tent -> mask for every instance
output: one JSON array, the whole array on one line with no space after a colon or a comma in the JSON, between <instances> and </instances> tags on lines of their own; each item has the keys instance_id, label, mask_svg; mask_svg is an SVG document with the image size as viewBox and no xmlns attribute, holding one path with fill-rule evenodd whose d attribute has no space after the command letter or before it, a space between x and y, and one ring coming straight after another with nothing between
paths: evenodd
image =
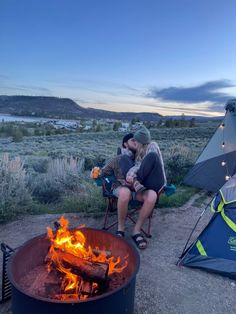
<instances>
[{"instance_id":1,"label":"tent","mask_svg":"<svg viewBox=\"0 0 236 314\"><path fill-rule=\"evenodd\" d=\"M183 252L178 264L191 267L204 269L211 272L216 272L231 278L236 279L236 174L227 181L215 196L211 204L211 210L213 211L213 215L210 221L194 243L187 249Z\"/></svg>"},{"instance_id":2,"label":"tent","mask_svg":"<svg viewBox=\"0 0 236 314\"><path fill-rule=\"evenodd\" d=\"M220 188L236 171L236 99L228 101L225 108L226 113L223 121L214 134L197 160L195 164L184 179L184 183L192 186L205 189L212 192L217 192Z\"/></svg>"}]
</instances>

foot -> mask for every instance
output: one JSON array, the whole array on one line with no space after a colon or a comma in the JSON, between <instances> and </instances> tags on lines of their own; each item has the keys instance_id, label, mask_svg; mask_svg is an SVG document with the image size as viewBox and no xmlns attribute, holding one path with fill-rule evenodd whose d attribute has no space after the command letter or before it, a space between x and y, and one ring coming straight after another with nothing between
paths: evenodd
<instances>
[{"instance_id":1,"label":"foot","mask_svg":"<svg viewBox=\"0 0 236 314\"><path fill-rule=\"evenodd\" d=\"M118 230L117 232L116 230L116 235L120 237L124 238L125 234L125 232L123 231Z\"/></svg>"},{"instance_id":2,"label":"foot","mask_svg":"<svg viewBox=\"0 0 236 314\"><path fill-rule=\"evenodd\" d=\"M142 235L141 233L138 233L134 235L133 234L132 238L134 241L136 245L139 249L146 249L147 245L147 241L146 240Z\"/></svg>"}]
</instances>

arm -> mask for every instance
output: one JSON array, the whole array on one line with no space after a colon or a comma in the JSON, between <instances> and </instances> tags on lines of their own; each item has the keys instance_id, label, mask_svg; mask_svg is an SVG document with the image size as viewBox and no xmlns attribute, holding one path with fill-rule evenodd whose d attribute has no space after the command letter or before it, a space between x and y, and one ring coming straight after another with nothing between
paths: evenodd
<instances>
[{"instance_id":1,"label":"arm","mask_svg":"<svg viewBox=\"0 0 236 314\"><path fill-rule=\"evenodd\" d=\"M126 181L130 183L132 183L134 178L138 177L137 176L137 173L140 167L141 163L142 162L137 162L139 163L135 162L137 163L131 168L129 170L127 173L126 177Z\"/></svg>"},{"instance_id":2,"label":"arm","mask_svg":"<svg viewBox=\"0 0 236 314\"><path fill-rule=\"evenodd\" d=\"M114 158L108 162L107 165L106 165L102 168L101 175L102 176L110 176L114 175Z\"/></svg>"}]
</instances>

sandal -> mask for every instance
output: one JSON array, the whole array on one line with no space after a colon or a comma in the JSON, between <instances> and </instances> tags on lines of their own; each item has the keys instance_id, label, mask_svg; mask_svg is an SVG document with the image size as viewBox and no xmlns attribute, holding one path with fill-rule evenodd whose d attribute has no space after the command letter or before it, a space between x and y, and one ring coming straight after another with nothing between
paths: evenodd
<instances>
[{"instance_id":1,"label":"sandal","mask_svg":"<svg viewBox=\"0 0 236 314\"><path fill-rule=\"evenodd\" d=\"M116 230L116 235L123 238L125 237L125 235L124 231L122 231L118 230L117 232Z\"/></svg>"},{"instance_id":2,"label":"sandal","mask_svg":"<svg viewBox=\"0 0 236 314\"><path fill-rule=\"evenodd\" d=\"M142 235L141 233L138 233L134 235L133 234L132 238L134 241L137 247L142 250L145 249L146 249L147 245L147 241L146 240Z\"/></svg>"}]
</instances>

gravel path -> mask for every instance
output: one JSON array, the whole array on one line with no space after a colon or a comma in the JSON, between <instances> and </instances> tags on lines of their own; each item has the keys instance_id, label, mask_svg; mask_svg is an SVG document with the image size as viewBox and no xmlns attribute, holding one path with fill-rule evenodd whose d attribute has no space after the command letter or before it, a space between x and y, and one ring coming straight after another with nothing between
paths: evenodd
<instances>
[{"instance_id":1,"label":"gravel path","mask_svg":"<svg viewBox=\"0 0 236 314\"><path fill-rule=\"evenodd\" d=\"M153 237L149 241L148 248L144 251L140 252L141 260L141 264L139 272L137 276L135 306L135 314L155 314L159 313L168 314L214 314L221 314L223 313L232 314L236 312L236 283L229 279L220 276L197 270L181 267L177 267L175 264L182 251L186 240L194 224L200 213L205 206L205 203L199 208L192 206L195 200L200 195L195 195L185 206L178 208L158 209L154 214L152 231ZM0 242L5 242L11 246L16 247L35 236L44 233L48 225L52 226L58 215L43 215L41 216L28 216L16 221L0 226ZM101 219L81 217L79 221L77 216L71 214L65 216L71 220L71 226L74 227L84 223L89 227L95 227L99 228L102 224ZM0 314L10 314L11 301L0 306ZM199 225L195 235L199 232L210 216L207 214ZM128 226L127 240L130 241L129 233L132 232Z\"/></svg>"}]
</instances>

